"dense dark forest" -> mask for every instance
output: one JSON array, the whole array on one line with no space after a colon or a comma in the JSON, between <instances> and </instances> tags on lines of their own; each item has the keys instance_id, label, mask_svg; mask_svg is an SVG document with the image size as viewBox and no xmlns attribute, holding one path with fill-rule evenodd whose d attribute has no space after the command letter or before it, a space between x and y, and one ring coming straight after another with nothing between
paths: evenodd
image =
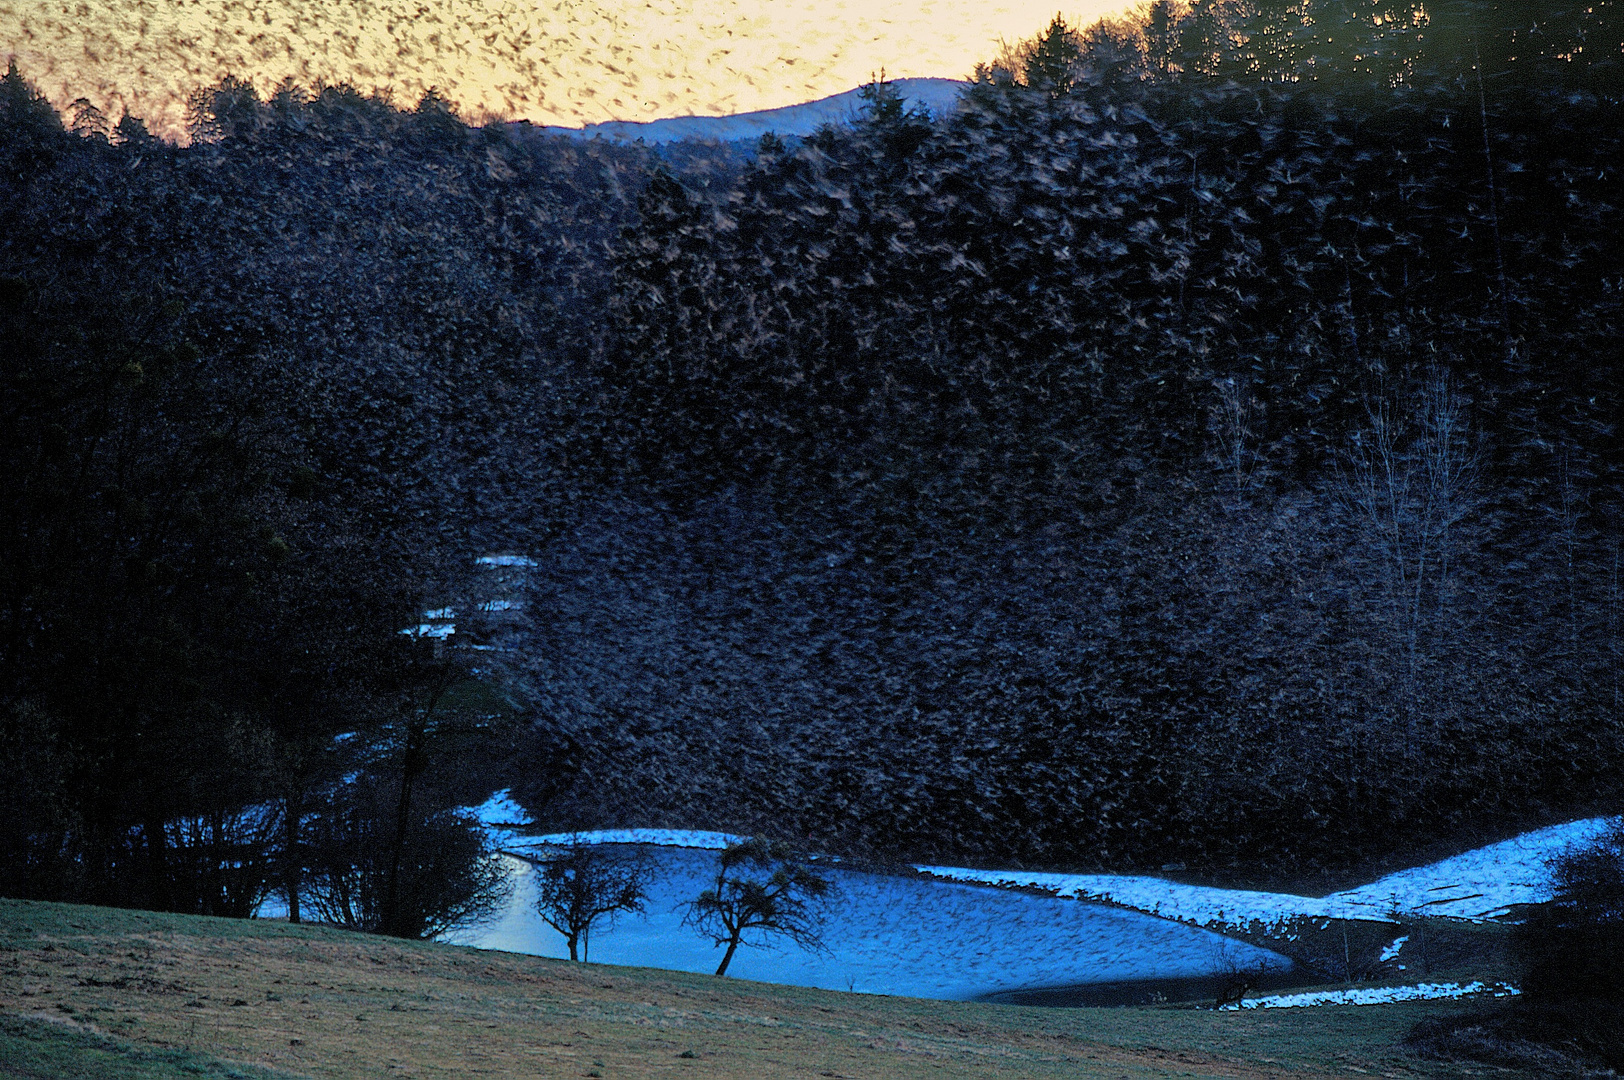
<instances>
[{"instance_id":1,"label":"dense dark forest","mask_svg":"<svg viewBox=\"0 0 1624 1080\"><path fill-rule=\"evenodd\" d=\"M1201 0L1079 30L1057 22L980 67L954 115L915 114L878 83L854 124L750 147L630 147L544 136L518 123L470 127L433 94L411 108L339 87L283 87L265 100L234 79L198 93L191 144L175 147L84 106L60 118L13 68L0 86L0 412L7 434L0 511L0 892L243 915L270 888L304 896L323 918L393 933L426 934L476 907L490 872L471 825L450 809L508 783L537 819L560 828L652 825L752 832L867 856L1123 870L1177 864L1213 880L1326 885L1420 853L1618 804L1624 785L1620 699L1621 377L1624 373L1624 25L1616 3ZM408 630L448 607L460 616L448 637Z\"/></svg>"}]
</instances>

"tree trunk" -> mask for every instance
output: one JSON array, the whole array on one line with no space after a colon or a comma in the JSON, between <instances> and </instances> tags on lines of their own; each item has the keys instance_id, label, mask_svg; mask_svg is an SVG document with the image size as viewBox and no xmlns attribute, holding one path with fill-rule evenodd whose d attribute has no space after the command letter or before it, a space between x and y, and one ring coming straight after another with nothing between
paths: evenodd
<instances>
[{"instance_id":1,"label":"tree trunk","mask_svg":"<svg viewBox=\"0 0 1624 1080\"><path fill-rule=\"evenodd\" d=\"M399 897L399 877L406 835L409 825L413 780L423 769L423 751L422 744L424 723L413 722L408 725L394 833L392 841L380 922L380 932L390 936L403 936Z\"/></svg>"},{"instance_id":2,"label":"tree trunk","mask_svg":"<svg viewBox=\"0 0 1624 1080\"><path fill-rule=\"evenodd\" d=\"M727 969L739 943L739 939L736 935L728 942L728 946L723 958L718 968L715 973L718 976L724 976Z\"/></svg>"},{"instance_id":3,"label":"tree trunk","mask_svg":"<svg viewBox=\"0 0 1624 1080\"><path fill-rule=\"evenodd\" d=\"M154 910L168 911L172 908L167 851L167 839L161 819L150 814L143 826L147 850L149 881L149 902Z\"/></svg>"},{"instance_id":4,"label":"tree trunk","mask_svg":"<svg viewBox=\"0 0 1624 1080\"><path fill-rule=\"evenodd\" d=\"M383 934L393 936L417 936L404 933L400 909L399 878L404 845L410 819L410 804L414 779L426 770L428 729L439 700L454 681L448 672L443 674L432 690L421 713L407 721L401 784L397 809L395 833L392 840L380 929Z\"/></svg>"},{"instance_id":5,"label":"tree trunk","mask_svg":"<svg viewBox=\"0 0 1624 1080\"><path fill-rule=\"evenodd\" d=\"M286 894L289 923L296 924L301 922L299 893L302 883L302 861L300 849L300 819L302 815L303 784L294 787L285 797L284 879L283 883Z\"/></svg>"}]
</instances>

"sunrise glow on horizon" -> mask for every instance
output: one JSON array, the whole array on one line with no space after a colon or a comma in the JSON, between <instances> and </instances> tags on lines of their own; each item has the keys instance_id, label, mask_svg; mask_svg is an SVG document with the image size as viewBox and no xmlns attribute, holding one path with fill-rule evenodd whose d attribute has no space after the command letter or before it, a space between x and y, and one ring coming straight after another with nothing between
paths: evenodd
<instances>
[{"instance_id":1,"label":"sunrise glow on horizon","mask_svg":"<svg viewBox=\"0 0 1624 1080\"><path fill-rule=\"evenodd\" d=\"M500 117L569 126L612 120L648 120L687 115L730 115L813 100L867 83L882 68L888 77L968 77L976 63L993 58L1000 44L1038 33L1058 11L1075 25L1127 10L1120 0L970 0L600 0L329 0L8 0L0 5L0 63L8 59L61 111L85 97L114 122L126 114L143 118L154 133L173 138L184 135L187 94L230 74L250 80L264 94L287 77L302 85L346 82L365 92L388 89L406 105L434 86L469 118Z\"/></svg>"}]
</instances>

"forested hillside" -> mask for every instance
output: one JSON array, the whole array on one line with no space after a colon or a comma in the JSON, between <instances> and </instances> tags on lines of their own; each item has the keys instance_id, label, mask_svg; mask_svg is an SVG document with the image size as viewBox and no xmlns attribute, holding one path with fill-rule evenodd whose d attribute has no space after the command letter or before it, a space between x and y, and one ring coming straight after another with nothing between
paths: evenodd
<instances>
[{"instance_id":1,"label":"forested hillside","mask_svg":"<svg viewBox=\"0 0 1624 1080\"><path fill-rule=\"evenodd\" d=\"M179 148L84 109L59 119L14 69L0 87L0 258L5 460L0 686L6 758L0 891L221 912L296 879L327 898L360 890L352 922L407 933L406 886L469 847L444 809L502 768L534 816L557 827L654 825L763 832L852 853L1079 868L1185 865L1216 878L1302 880L1579 811L1616 809L1620 793L1620 325L1624 291L1620 22L1614 3L1206 2L1076 31L1059 22L986 64L952 116L910 114L878 83L859 122L792 144L657 152L465 124L433 95L409 110L341 88L285 88L267 102L229 80L196 98L193 144ZM398 632L430 609L487 607L496 589L505 614L433 642ZM499 582L473 562L490 552L527 556Z\"/></svg>"},{"instance_id":2,"label":"forested hillside","mask_svg":"<svg viewBox=\"0 0 1624 1080\"><path fill-rule=\"evenodd\" d=\"M181 149L83 108L63 124L13 68L0 87L0 246L5 470L0 664L6 756L0 878L12 893L246 915L273 883L327 875L333 917L366 925L391 924L383 899L415 860L431 880L441 849L478 852L479 840L442 813L454 800L487 792L446 789L447 755L480 741L507 747L517 721L514 698L429 637L400 635L430 606L484 598L472 554L528 541L560 496L556 460L576 429L561 420L562 385L593 341L594 262L623 205L611 194L638 169L636 155L564 146L530 153L495 129L471 130L432 96L406 111L338 87L307 94L290 86L266 103L231 81L196 98L193 145Z\"/></svg>"},{"instance_id":3,"label":"forested hillside","mask_svg":"<svg viewBox=\"0 0 1624 1080\"><path fill-rule=\"evenodd\" d=\"M1619 111L1611 8L1537 23L1546 55L1522 55L1522 25L1484 33L1492 8L1444 8L1419 29L1376 4L1351 24L1291 23L1303 5L1206 6L1079 34L1059 25L983 71L959 114L934 125L878 99L867 123L761 156L734 189L706 191L656 175L616 256L604 371L648 497L594 518L552 551L528 659L595 766L558 804L596 823L650 790L690 825L737 806L729 824L934 856L1118 867L1183 862L1212 871L1295 873L1616 799L1618 780ZM1597 63L1571 58L1585 34Z\"/></svg>"}]
</instances>

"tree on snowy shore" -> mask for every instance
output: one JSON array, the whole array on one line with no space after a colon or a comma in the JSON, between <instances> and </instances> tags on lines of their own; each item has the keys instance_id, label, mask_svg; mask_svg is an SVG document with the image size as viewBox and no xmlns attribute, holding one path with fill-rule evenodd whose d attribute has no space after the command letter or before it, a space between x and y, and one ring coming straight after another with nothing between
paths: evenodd
<instances>
[{"instance_id":1,"label":"tree on snowy shore","mask_svg":"<svg viewBox=\"0 0 1624 1080\"><path fill-rule=\"evenodd\" d=\"M822 949L821 928L831 888L829 880L812 869L800 854L777 842L756 838L728 846L721 854L715 884L688 905L683 925L691 925L727 949L715 975L724 975L746 932L756 930L785 936L807 949Z\"/></svg>"},{"instance_id":2,"label":"tree on snowy shore","mask_svg":"<svg viewBox=\"0 0 1624 1080\"><path fill-rule=\"evenodd\" d=\"M555 856L538 862L537 909L542 919L566 938L571 961L586 961L592 928L605 920L611 925L619 912L642 912L645 904L651 863L642 852L625 853L604 845L574 843Z\"/></svg>"}]
</instances>

